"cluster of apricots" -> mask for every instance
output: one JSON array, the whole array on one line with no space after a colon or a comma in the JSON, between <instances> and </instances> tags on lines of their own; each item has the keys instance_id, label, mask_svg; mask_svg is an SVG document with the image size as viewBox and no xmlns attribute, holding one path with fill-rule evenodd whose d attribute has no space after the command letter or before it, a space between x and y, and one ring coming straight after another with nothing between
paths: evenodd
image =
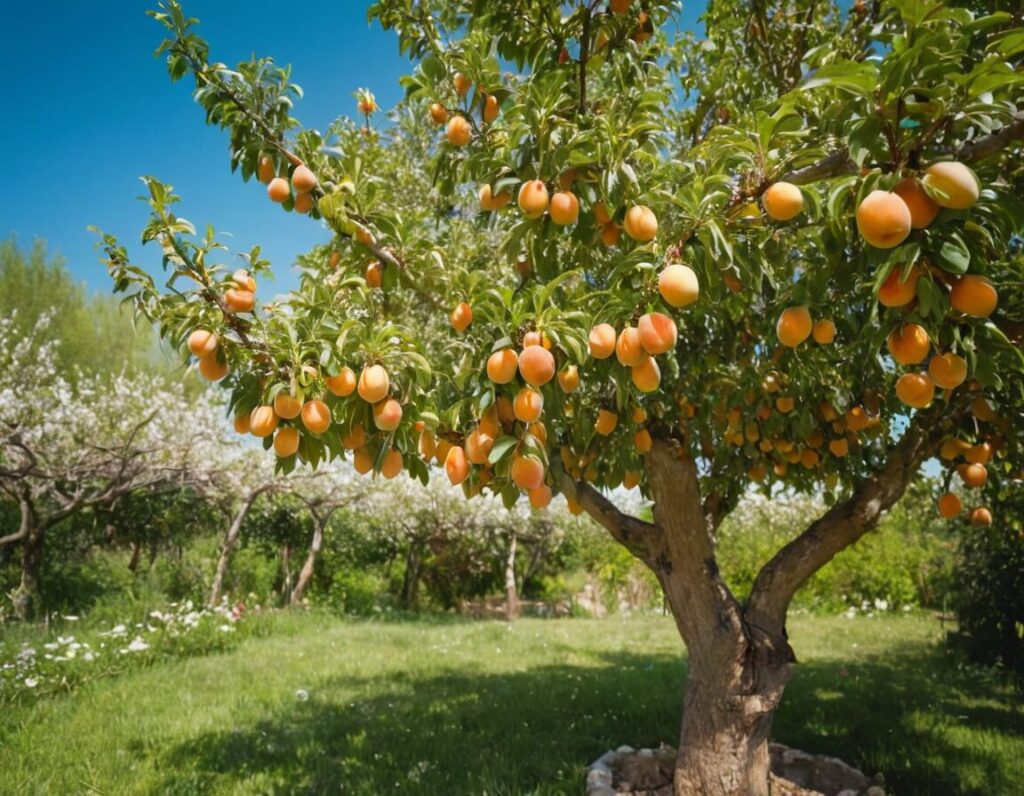
<instances>
[{"instance_id":1,"label":"cluster of apricots","mask_svg":"<svg viewBox=\"0 0 1024 796\"><path fill-rule=\"evenodd\" d=\"M428 109L431 122L436 125L446 125L446 138L451 145L460 148L466 146L472 138L474 130L468 113L457 112L453 113L439 102L433 102ZM500 115L500 104L496 95L487 92L483 86L478 86L473 102L468 107L479 102L481 119L486 124L492 124ZM452 77L452 83L460 100L465 101L471 88L471 82L465 74L458 72Z\"/></svg>"},{"instance_id":2,"label":"cluster of apricots","mask_svg":"<svg viewBox=\"0 0 1024 796\"><path fill-rule=\"evenodd\" d=\"M274 162L270 154L264 154L259 157L257 173L258 179L267 185L267 196L275 203L284 203L292 196L295 211L302 214L310 212L314 204L313 192L318 186L317 177L309 167L303 164L297 165L292 172L290 184L288 179L276 175Z\"/></svg>"},{"instance_id":3,"label":"cluster of apricots","mask_svg":"<svg viewBox=\"0 0 1024 796\"><path fill-rule=\"evenodd\" d=\"M987 441L972 444L959 438L954 437L944 441L940 449L940 455L943 460L956 464L956 470L964 486L969 489L978 489L984 487L988 478L987 467L995 450L995 446ZM963 510L963 503L958 495L948 491L938 499L938 511L943 518L950 519L959 516ZM973 525L991 525L993 518L990 510L982 506L976 506L968 514L968 520Z\"/></svg>"},{"instance_id":4,"label":"cluster of apricots","mask_svg":"<svg viewBox=\"0 0 1024 796\"><path fill-rule=\"evenodd\" d=\"M230 369L220 347L221 341L216 333L202 329L196 329L187 338L187 346L191 354L198 358L198 370L203 377L214 382L222 380L229 374ZM230 285L223 293L222 308L227 313L235 313L252 312L255 306L255 292L257 287L255 279L245 269L239 269L233 273Z\"/></svg>"}]
</instances>

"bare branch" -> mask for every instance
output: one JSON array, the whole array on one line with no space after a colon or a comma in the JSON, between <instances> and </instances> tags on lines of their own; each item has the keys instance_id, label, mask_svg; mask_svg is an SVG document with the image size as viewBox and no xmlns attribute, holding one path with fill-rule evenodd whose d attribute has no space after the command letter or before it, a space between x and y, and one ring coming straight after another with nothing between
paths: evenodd
<instances>
[{"instance_id":1,"label":"bare branch","mask_svg":"<svg viewBox=\"0 0 1024 796\"><path fill-rule=\"evenodd\" d=\"M1016 140L1024 139L1024 111L1019 111L1013 116L1013 121L996 131L992 133L964 143L956 152L958 159L966 161L974 161L981 160L1004 149Z\"/></svg>"}]
</instances>

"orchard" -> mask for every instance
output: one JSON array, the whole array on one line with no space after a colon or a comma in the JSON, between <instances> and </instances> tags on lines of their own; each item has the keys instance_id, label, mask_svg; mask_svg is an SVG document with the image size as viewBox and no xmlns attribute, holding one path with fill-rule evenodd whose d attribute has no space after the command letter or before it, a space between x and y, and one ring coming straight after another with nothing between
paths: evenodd
<instances>
[{"instance_id":1,"label":"orchard","mask_svg":"<svg viewBox=\"0 0 1024 796\"><path fill-rule=\"evenodd\" d=\"M146 177L151 217L142 238L161 250L167 284L160 285L109 235L102 239L114 287L207 377L228 391L236 431L257 437L282 472L343 458L368 477L447 478L471 499L484 492L542 509L561 493L573 512L589 514L657 576L690 657L673 791L678 794L768 794L770 725L796 661L786 634L786 611L795 592L836 554L870 532L929 459L976 498L965 503L950 489L933 510L970 526L993 522L979 488L1021 479L1024 395L1024 264L1018 235L1024 230L1024 28L1016 2L898 0L837 4L812 0L709 2L702 36L679 31L670 0L552 3L511 0L380 0L368 11L413 61L404 100L382 123L371 91L356 91L355 120L341 117L324 132L303 128L291 113L301 93L287 70L265 57L225 67L175 1L151 14L168 35L159 48L173 81L189 77L207 122L227 132L231 168L276 211L301 214L330 230L330 242L298 257L299 288L273 305L258 300L258 284L272 269L254 246L238 271L220 264L222 243L177 215L171 186ZM716 530L744 494L755 489L780 502L797 493L821 495L831 507L769 558L744 596L730 592L716 562ZM622 513L611 499L616 488L637 489L654 504L652 522Z\"/></svg>"}]
</instances>

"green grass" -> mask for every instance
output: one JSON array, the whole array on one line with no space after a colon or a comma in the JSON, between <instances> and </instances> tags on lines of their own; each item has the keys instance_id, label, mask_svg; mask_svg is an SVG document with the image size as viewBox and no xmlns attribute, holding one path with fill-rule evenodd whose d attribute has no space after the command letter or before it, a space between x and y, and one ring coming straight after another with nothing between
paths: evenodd
<instances>
[{"instance_id":1,"label":"green grass","mask_svg":"<svg viewBox=\"0 0 1024 796\"><path fill-rule=\"evenodd\" d=\"M0 793L197 794L324 793L363 794L580 794L583 767L610 747L675 742L685 667L674 628L669 619L525 620L513 625L443 619L395 622L346 621L312 614L282 617L273 636L248 639L231 652L158 664L149 669L86 685L75 694L17 707L0 720ZM775 738L806 750L838 755L870 772L883 771L893 794L1024 794L1024 711L1013 692L974 669L963 667L944 650L939 625L924 618L795 618L790 628L800 664L775 722Z\"/></svg>"}]
</instances>

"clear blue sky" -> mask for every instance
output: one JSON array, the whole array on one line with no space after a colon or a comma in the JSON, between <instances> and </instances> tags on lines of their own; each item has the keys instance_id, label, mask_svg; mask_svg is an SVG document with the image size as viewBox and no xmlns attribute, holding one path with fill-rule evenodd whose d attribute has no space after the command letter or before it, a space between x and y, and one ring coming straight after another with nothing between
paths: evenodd
<instances>
[{"instance_id":1,"label":"clear blue sky","mask_svg":"<svg viewBox=\"0 0 1024 796\"><path fill-rule=\"evenodd\" d=\"M137 243L146 218L146 206L136 199L144 190L137 178L145 173L172 184L183 200L177 212L198 225L213 224L219 232L230 232L229 247L242 252L258 242L275 267L277 283L260 291L272 294L295 284L288 271L295 255L330 237L317 223L287 214L267 202L263 188L255 181L246 184L230 172L226 134L204 125L202 111L192 102L190 78L171 85L162 60L151 55L163 36L163 28L144 14L157 0L105 0L99 3L55 0L6 4L0 35L0 95L5 103L0 145L5 154L5 191L0 202L0 237L15 234L24 245L41 237L93 291L109 291L106 273L94 250L95 236L85 230L91 223L117 235L139 265L159 270L159 251ZM324 128L336 115L354 113L353 90L365 85L387 109L402 96L397 79L412 68L398 53L396 36L366 22L367 0L343 0L301 8L263 0L184 0L185 12L200 19L199 33L211 43L211 58L232 65L254 54L273 56L279 64L292 64L293 78L306 92L294 113L306 127ZM687 9L681 24L691 27L704 2L693 2Z\"/></svg>"}]
</instances>

